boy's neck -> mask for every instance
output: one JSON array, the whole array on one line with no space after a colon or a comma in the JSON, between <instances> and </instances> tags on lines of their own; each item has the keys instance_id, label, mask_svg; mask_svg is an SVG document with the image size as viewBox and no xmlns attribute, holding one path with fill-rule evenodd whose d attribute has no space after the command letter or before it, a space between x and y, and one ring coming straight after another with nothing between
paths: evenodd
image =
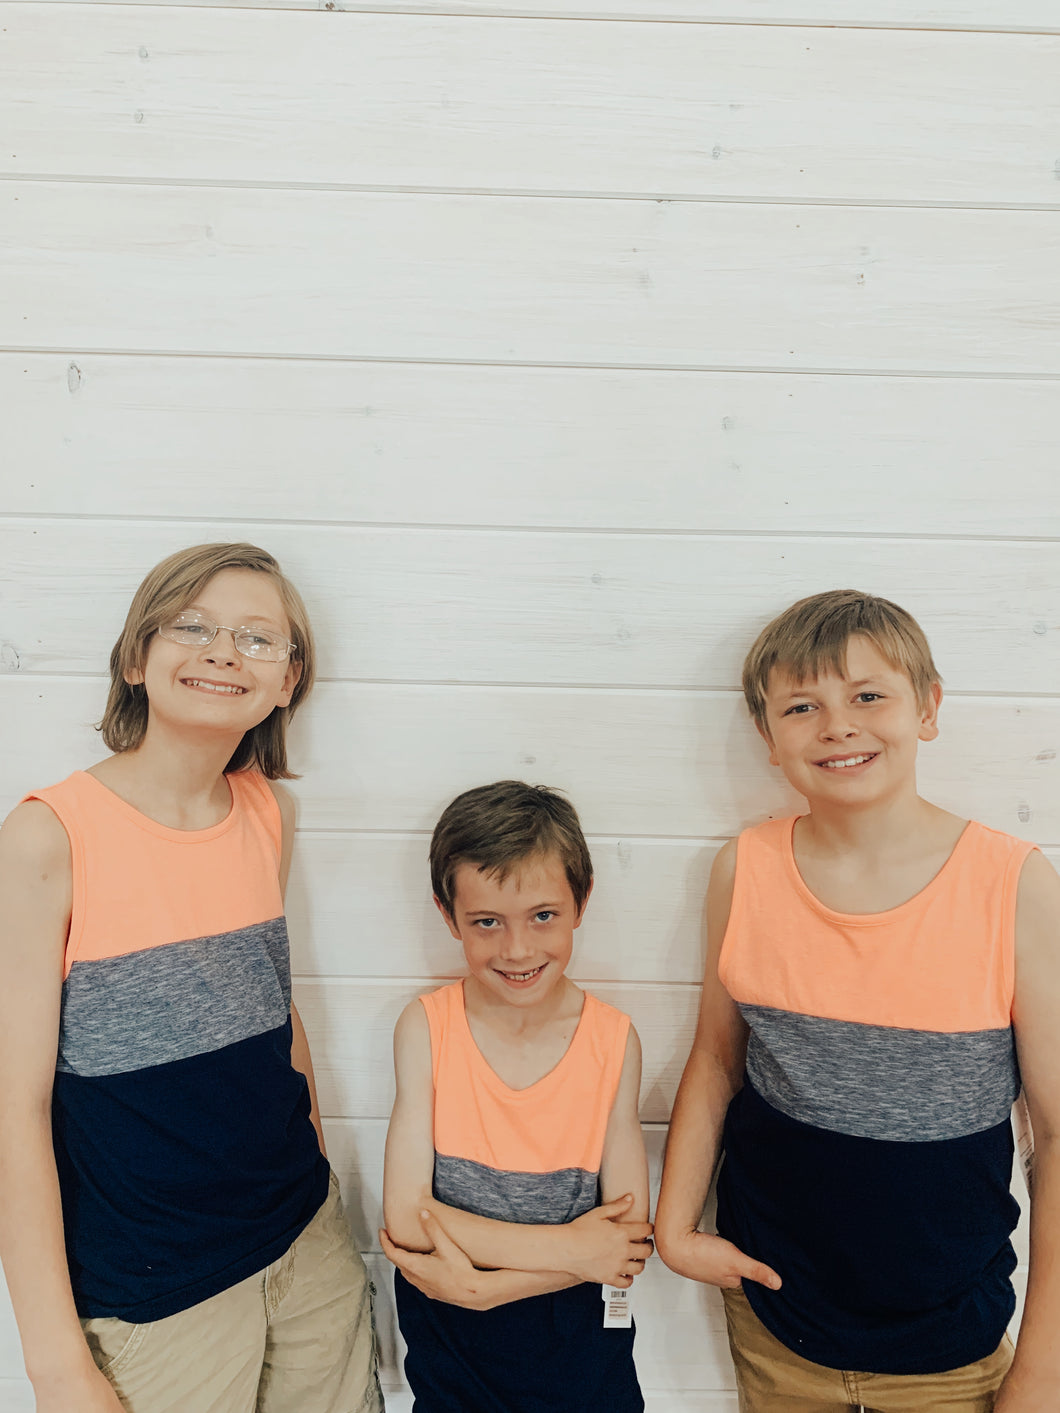
<instances>
[{"instance_id":1,"label":"boy's neck","mask_svg":"<svg viewBox=\"0 0 1060 1413\"><path fill-rule=\"evenodd\" d=\"M491 994L472 975L464 978L465 1009L469 1017L480 1021L497 1034L513 1038L530 1036L551 1026L554 1022L580 1014L584 994L565 974L541 1004L526 1007L512 1005Z\"/></svg>"},{"instance_id":2,"label":"boy's neck","mask_svg":"<svg viewBox=\"0 0 1060 1413\"><path fill-rule=\"evenodd\" d=\"M824 854L871 854L877 858L890 851L906 854L934 841L944 820L955 820L954 816L925 800L913 791L896 798L874 803L862 809L810 802L810 812L799 825L800 844Z\"/></svg>"}]
</instances>

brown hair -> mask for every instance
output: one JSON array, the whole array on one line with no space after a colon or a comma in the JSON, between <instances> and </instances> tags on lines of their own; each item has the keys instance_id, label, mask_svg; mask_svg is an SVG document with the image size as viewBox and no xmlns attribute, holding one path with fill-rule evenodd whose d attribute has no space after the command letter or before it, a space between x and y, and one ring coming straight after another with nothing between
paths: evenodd
<instances>
[{"instance_id":1,"label":"brown hair","mask_svg":"<svg viewBox=\"0 0 1060 1413\"><path fill-rule=\"evenodd\" d=\"M286 763L286 725L313 685L315 669L314 646L307 613L301 597L269 552L247 543L217 543L188 547L169 556L151 570L136 591L122 631L110 654L111 683L105 711L98 728L108 749L118 754L136 748L143 742L148 720L148 700L144 685L128 683L127 674L144 672L149 640L161 625L188 606L212 577L226 569L245 569L266 575L275 584L290 624L291 656L302 668L288 707L275 707L266 719L245 733L226 767L226 773L250 767L257 767L269 780L295 778Z\"/></svg>"},{"instance_id":2,"label":"brown hair","mask_svg":"<svg viewBox=\"0 0 1060 1413\"><path fill-rule=\"evenodd\" d=\"M909 675L920 706L926 703L932 685L941 681L925 635L916 620L905 610L887 599L851 590L832 590L798 600L762 630L746 657L743 668L743 690L749 711L760 729L766 732L766 696L771 672L776 668L797 681L816 680L825 670L844 675L848 643L854 635L868 638L892 667Z\"/></svg>"},{"instance_id":3,"label":"brown hair","mask_svg":"<svg viewBox=\"0 0 1060 1413\"><path fill-rule=\"evenodd\" d=\"M455 872L461 863L471 863L482 873L495 875L501 884L524 861L554 852L561 859L579 914L587 900L593 879L591 859L575 808L564 796L551 788L509 780L470 789L457 797L445 808L433 832L429 854L433 892L448 917L453 918Z\"/></svg>"}]
</instances>

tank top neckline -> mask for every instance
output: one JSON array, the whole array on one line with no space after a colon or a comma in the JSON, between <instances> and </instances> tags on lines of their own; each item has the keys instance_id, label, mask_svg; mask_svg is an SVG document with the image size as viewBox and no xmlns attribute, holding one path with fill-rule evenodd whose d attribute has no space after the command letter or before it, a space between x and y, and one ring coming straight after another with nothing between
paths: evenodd
<instances>
[{"instance_id":1,"label":"tank top neckline","mask_svg":"<svg viewBox=\"0 0 1060 1413\"><path fill-rule=\"evenodd\" d=\"M146 832L166 840L179 843L199 843L213 840L231 829L236 821L238 810L236 789L229 776L225 776L230 794L230 807L224 818L212 825L200 829L184 830L162 824L136 808L88 771L78 770L73 775L91 782L91 787L105 796L109 805L130 823Z\"/></svg>"},{"instance_id":2,"label":"tank top neckline","mask_svg":"<svg viewBox=\"0 0 1060 1413\"><path fill-rule=\"evenodd\" d=\"M517 1103L538 1097L544 1085L555 1085L576 1057L576 1052L582 1048L587 1031L587 1013L592 999L589 992L582 991L582 1005L575 1031L564 1053L552 1068L529 1086L517 1089L510 1086L499 1076L486 1059L473 1035L467 1014L463 978L457 984L460 992L456 998L457 1023L472 1055L474 1065L480 1072L484 1082L509 1101Z\"/></svg>"},{"instance_id":3,"label":"tank top neckline","mask_svg":"<svg viewBox=\"0 0 1060 1413\"><path fill-rule=\"evenodd\" d=\"M926 904L932 895L945 885L947 877L955 866L955 862L970 844L971 838L982 828L973 820L968 820L946 859L932 878L914 895L891 908L880 911L864 913L847 913L830 908L813 893L800 872L794 852L794 829L798 820L806 816L798 815L788 820L782 834L782 848L785 868L791 882L800 898L817 913L826 919L848 926L872 927L885 925L900 920L906 913Z\"/></svg>"}]
</instances>

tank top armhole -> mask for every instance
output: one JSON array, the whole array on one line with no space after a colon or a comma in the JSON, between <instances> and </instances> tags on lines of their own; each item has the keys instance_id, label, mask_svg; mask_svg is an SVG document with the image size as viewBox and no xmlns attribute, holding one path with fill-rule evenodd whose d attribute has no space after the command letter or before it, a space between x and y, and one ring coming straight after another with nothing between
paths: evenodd
<instances>
[{"instance_id":1,"label":"tank top armhole","mask_svg":"<svg viewBox=\"0 0 1060 1413\"><path fill-rule=\"evenodd\" d=\"M254 812L267 829L276 851L277 863L282 859L283 843L283 822L279 804L269 783L258 769L245 769L231 772L227 777L233 797L233 807L237 810L244 808Z\"/></svg>"},{"instance_id":2,"label":"tank top armhole","mask_svg":"<svg viewBox=\"0 0 1060 1413\"><path fill-rule=\"evenodd\" d=\"M1002 950L1004 981L1011 1011L1015 990L1016 912L1018 889L1023 866L1032 853L1040 851L1038 845L1029 841L1017 840L1009 856L1004 874L1002 911L1004 932L1002 939Z\"/></svg>"},{"instance_id":3,"label":"tank top armhole","mask_svg":"<svg viewBox=\"0 0 1060 1413\"><path fill-rule=\"evenodd\" d=\"M447 987L435 992L421 995L418 998L424 1010L428 1022L431 1056L432 1083L435 1093L437 1089L443 1039L450 999L445 993L451 989Z\"/></svg>"},{"instance_id":4,"label":"tank top armhole","mask_svg":"<svg viewBox=\"0 0 1060 1413\"><path fill-rule=\"evenodd\" d=\"M582 1022L589 1020L592 1030L592 1043L597 1055L601 1057L602 1081L608 1117L613 1107L621 1080L629 1034L632 1023L630 1017L619 1009L601 1001L590 992L585 992L584 1006L588 1008Z\"/></svg>"},{"instance_id":5,"label":"tank top armhole","mask_svg":"<svg viewBox=\"0 0 1060 1413\"><path fill-rule=\"evenodd\" d=\"M64 800L61 806L53 797L53 793L58 787L48 787L40 791L30 791L20 802L38 801L49 808L64 830L69 844L71 856L71 913L69 929L64 949L63 966L63 981L67 978L78 953L83 937L85 917L85 859L80 830L77 826L76 809L71 809L68 801Z\"/></svg>"},{"instance_id":6,"label":"tank top armhole","mask_svg":"<svg viewBox=\"0 0 1060 1413\"><path fill-rule=\"evenodd\" d=\"M719 980L726 990L725 974L732 962L738 928L739 917L743 904L744 876L750 866L748 856L751 846L749 838L752 830L744 829L736 838L736 857L734 869L732 897L724 934L718 954L717 971Z\"/></svg>"}]
</instances>

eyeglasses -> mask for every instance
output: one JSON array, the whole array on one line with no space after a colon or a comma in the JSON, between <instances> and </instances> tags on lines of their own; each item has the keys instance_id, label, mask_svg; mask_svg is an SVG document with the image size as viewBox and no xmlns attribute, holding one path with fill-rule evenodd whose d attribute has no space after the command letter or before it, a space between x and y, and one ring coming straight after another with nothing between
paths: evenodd
<instances>
[{"instance_id":1,"label":"eyeglasses","mask_svg":"<svg viewBox=\"0 0 1060 1413\"><path fill-rule=\"evenodd\" d=\"M201 615L193 613L183 613L158 627L158 634L165 639L186 647L206 647L214 641L219 631L225 631L231 634L235 649L242 656L259 661L284 662L296 645L279 634L265 629L243 626L233 627L217 624Z\"/></svg>"}]
</instances>

